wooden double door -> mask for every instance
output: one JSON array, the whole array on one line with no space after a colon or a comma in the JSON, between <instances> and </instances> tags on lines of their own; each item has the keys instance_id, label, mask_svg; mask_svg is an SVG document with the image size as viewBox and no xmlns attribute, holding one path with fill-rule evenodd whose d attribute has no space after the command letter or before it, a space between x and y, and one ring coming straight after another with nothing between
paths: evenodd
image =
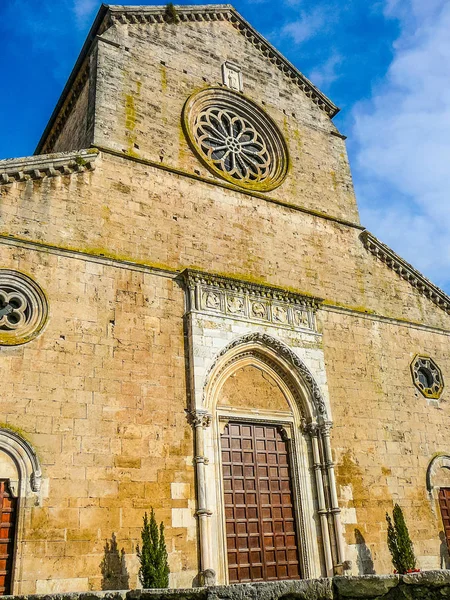
<instances>
[{"instance_id":1,"label":"wooden double door","mask_svg":"<svg viewBox=\"0 0 450 600\"><path fill-rule=\"evenodd\" d=\"M300 579L299 555L288 448L279 428L275 425L256 424L230 421L225 428L221 440L228 567L230 583L290 579Z\"/></svg>"}]
</instances>

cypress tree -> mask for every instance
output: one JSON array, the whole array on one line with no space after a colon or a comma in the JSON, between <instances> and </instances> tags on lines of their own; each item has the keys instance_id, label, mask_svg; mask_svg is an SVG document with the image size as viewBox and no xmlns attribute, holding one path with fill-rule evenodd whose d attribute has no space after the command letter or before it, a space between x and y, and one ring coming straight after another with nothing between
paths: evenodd
<instances>
[{"instance_id":1,"label":"cypress tree","mask_svg":"<svg viewBox=\"0 0 450 600\"><path fill-rule=\"evenodd\" d=\"M143 518L143 526L141 531L142 547L137 546L137 555L140 562L139 577L141 584L144 589L153 588L167 588L169 584L169 571L167 550L166 548L163 523L161 522L158 529L153 509L152 507L149 519L146 511Z\"/></svg>"},{"instance_id":2,"label":"cypress tree","mask_svg":"<svg viewBox=\"0 0 450 600\"><path fill-rule=\"evenodd\" d=\"M387 537L388 547L391 553L393 565L398 573L406 573L415 569L416 563L413 546L403 514L402 510L398 504L395 504L393 511L393 524L391 518L386 512L386 519L388 524Z\"/></svg>"}]
</instances>

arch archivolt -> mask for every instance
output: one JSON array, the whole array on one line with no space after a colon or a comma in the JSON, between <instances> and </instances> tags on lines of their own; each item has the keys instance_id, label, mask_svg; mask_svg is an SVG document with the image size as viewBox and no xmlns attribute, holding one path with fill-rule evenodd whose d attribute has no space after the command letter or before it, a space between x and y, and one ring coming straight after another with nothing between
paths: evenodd
<instances>
[{"instance_id":1,"label":"arch archivolt","mask_svg":"<svg viewBox=\"0 0 450 600\"><path fill-rule=\"evenodd\" d=\"M278 423L285 433L291 460L293 493L296 498L297 526L303 577L318 577L332 574L344 559L344 553L329 435L331 426L322 394L312 374L303 362L286 344L267 334L252 333L233 340L216 357L206 374L203 384L202 403L190 412L196 432L197 497L200 538L201 572L208 578L213 570L219 583L227 583L228 579L221 457L221 435L225 422L234 419L274 424ZM255 409L220 405L221 392L228 379L242 369L249 366L254 367L265 373L280 389L286 400L286 410Z\"/></svg>"},{"instance_id":2,"label":"arch archivolt","mask_svg":"<svg viewBox=\"0 0 450 600\"><path fill-rule=\"evenodd\" d=\"M262 333L251 333L240 337L233 341L220 351L205 377L203 392L203 406L211 409L214 396L209 392L214 387L224 368L229 363L243 359L246 355L260 358L264 362L271 365L274 372L284 379L289 386L297 405L302 408L302 416L309 422L320 421L327 421L328 417L326 405L319 387L310 371L303 361L282 341L272 336Z\"/></svg>"}]
</instances>

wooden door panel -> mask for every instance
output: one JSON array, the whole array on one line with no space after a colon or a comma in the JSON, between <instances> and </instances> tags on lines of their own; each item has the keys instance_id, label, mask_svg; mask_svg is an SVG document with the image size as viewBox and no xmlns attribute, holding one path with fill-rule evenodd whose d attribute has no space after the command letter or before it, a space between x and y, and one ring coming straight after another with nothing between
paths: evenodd
<instances>
[{"instance_id":1,"label":"wooden door panel","mask_svg":"<svg viewBox=\"0 0 450 600\"><path fill-rule=\"evenodd\" d=\"M14 546L16 523L16 519L17 499L13 497L10 491L8 480L0 480L0 595L11 594L11 586Z\"/></svg>"},{"instance_id":2,"label":"wooden door panel","mask_svg":"<svg viewBox=\"0 0 450 600\"><path fill-rule=\"evenodd\" d=\"M449 551L450 553L450 488L441 488L439 491L439 502L446 540Z\"/></svg>"},{"instance_id":3,"label":"wooden door panel","mask_svg":"<svg viewBox=\"0 0 450 600\"><path fill-rule=\"evenodd\" d=\"M287 446L276 425L257 425L245 423L229 422L225 428L221 439L229 578L231 583L240 582L300 578L298 551Z\"/></svg>"}]
</instances>

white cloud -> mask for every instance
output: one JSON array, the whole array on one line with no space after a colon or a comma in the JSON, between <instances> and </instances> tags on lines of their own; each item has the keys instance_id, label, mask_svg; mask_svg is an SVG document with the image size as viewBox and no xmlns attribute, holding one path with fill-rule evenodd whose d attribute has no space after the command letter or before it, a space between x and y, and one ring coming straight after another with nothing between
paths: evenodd
<instances>
[{"instance_id":1,"label":"white cloud","mask_svg":"<svg viewBox=\"0 0 450 600\"><path fill-rule=\"evenodd\" d=\"M287 24L282 27L280 32L281 36L290 38L296 44L300 44L313 37L319 33L326 23L326 11L321 8L317 8L308 13L305 11L301 11L298 19Z\"/></svg>"},{"instance_id":2,"label":"white cloud","mask_svg":"<svg viewBox=\"0 0 450 600\"><path fill-rule=\"evenodd\" d=\"M321 65L309 73L308 76L314 85L325 91L339 76L338 69L342 62L342 56L337 53L332 53L330 57Z\"/></svg>"},{"instance_id":3,"label":"white cloud","mask_svg":"<svg viewBox=\"0 0 450 600\"><path fill-rule=\"evenodd\" d=\"M353 136L359 145L355 174L355 182L361 206L362 219L365 225L436 282L450 289L450 35L450 5L444 0L387 0L385 14L399 18L402 32L394 47L394 56L387 75L374 91L370 101L356 106Z\"/></svg>"}]
</instances>

